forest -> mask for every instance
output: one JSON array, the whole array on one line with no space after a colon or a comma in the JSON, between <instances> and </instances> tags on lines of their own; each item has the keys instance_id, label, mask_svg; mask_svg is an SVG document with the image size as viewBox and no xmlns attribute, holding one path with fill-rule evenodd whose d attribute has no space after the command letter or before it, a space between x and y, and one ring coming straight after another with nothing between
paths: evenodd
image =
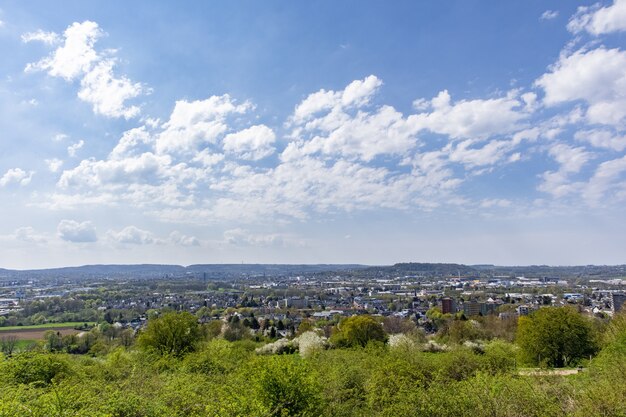
<instances>
[{"instance_id":1,"label":"forest","mask_svg":"<svg viewBox=\"0 0 626 417\"><path fill-rule=\"evenodd\" d=\"M600 323L568 307L541 309L527 317L520 317L510 340L483 332L485 325L469 320L441 317L438 334L427 337L406 322L385 323L378 317L366 315L347 317L335 324L328 339L315 323L304 324L292 339L260 339L246 336L245 327L236 315L228 321L200 323L195 315L185 312L167 312L149 320L148 326L137 334L104 324L78 335L60 337L51 331L42 342L26 351L6 351L0 362L0 416L116 416L120 417L177 416L586 416L626 416L626 317L623 313Z\"/></svg>"}]
</instances>

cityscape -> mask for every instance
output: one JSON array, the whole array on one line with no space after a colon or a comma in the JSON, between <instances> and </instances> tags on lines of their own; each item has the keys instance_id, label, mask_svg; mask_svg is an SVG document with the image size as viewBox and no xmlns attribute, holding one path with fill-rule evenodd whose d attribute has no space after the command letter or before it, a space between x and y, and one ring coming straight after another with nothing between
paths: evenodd
<instances>
[{"instance_id":1,"label":"cityscape","mask_svg":"<svg viewBox=\"0 0 626 417\"><path fill-rule=\"evenodd\" d=\"M626 417L626 0L425 1L325 0L294 2L277 0L173 1L3 0L0 11L0 417Z\"/></svg>"}]
</instances>

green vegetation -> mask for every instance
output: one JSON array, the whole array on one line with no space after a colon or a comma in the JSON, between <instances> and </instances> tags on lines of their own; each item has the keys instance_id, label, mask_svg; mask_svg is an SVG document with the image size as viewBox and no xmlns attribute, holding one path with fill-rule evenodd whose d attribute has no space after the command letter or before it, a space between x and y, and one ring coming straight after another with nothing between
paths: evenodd
<instances>
[{"instance_id":1,"label":"green vegetation","mask_svg":"<svg viewBox=\"0 0 626 417\"><path fill-rule=\"evenodd\" d=\"M178 313L174 312L169 312L150 321L146 330L142 333L137 342L140 348L150 352L155 352L162 355L172 355L178 357L195 350L196 346L203 336L202 331L195 316L187 312Z\"/></svg>"},{"instance_id":2,"label":"green vegetation","mask_svg":"<svg viewBox=\"0 0 626 417\"><path fill-rule=\"evenodd\" d=\"M626 315L617 316L605 328L597 348L599 352L582 372L570 376L532 374L520 375L516 364L528 356L523 338L531 331L541 334L547 316L559 329L584 318L574 311L549 308L520 321L520 345L496 338L489 340L462 340L477 335L464 327L479 325L459 319L466 335L461 337L447 331L427 340L406 322L386 323L388 328L406 330L388 336L374 316L356 316L345 319L336 327L329 343L312 328L290 341L283 338L267 345L268 339L258 342L249 337L232 342L217 334L205 331L210 325L200 325L190 313L166 313L152 320L136 340L128 330L102 323L80 337L59 336L55 331L47 333L46 339L31 351L7 354L0 360L0 416L136 416L143 417L188 416L358 416L371 417L394 416L479 416L626 416ZM442 328L450 329L461 325L442 322ZM560 346L554 339L546 339L546 344ZM85 355L71 355L66 352L89 353ZM567 365L575 360L568 354ZM591 326L587 328L591 336L595 330Z\"/></svg>"},{"instance_id":3,"label":"green vegetation","mask_svg":"<svg viewBox=\"0 0 626 417\"><path fill-rule=\"evenodd\" d=\"M590 322L571 307L562 307L560 308L542 308L527 317L520 317L517 334L517 341L521 348L525 361L532 364L553 367L559 367L576 365L580 360L594 353L595 349L592 333L592 327Z\"/></svg>"}]
</instances>

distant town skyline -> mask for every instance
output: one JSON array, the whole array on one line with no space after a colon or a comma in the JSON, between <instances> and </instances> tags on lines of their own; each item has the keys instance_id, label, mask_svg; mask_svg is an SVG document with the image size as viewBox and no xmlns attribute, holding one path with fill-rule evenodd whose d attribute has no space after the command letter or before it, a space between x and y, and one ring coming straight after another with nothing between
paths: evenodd
<instances>
[{"instance_id":1,"label":"distant town skyline","mask_svg":"<svg viewBox=\"0 0 626 417\"><path fill-rule=\"evenodd\" d=\"M30 269L91 264L163 264L246 263L386 265L410 261L510 265L626 264L626 0L593 2L531 1L488 4L477 1L425 2L321 1L302 3L238 1L182 4L164 1L63 2L63 6L40 0L27 3L11 0L0 5L0 231L0 268Z\"/></svg>"}]
</instances>

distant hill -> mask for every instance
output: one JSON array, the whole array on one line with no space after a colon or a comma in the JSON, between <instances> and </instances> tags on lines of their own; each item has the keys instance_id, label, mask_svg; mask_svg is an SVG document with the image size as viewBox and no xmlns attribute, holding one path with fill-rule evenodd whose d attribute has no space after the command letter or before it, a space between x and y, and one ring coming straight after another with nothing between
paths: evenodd
<instances>
[{"instance_id":1,"label":"distant hill","mask_svg":"<svg viewBox=\"0 0 626 417\"><path fill-rule=\"evenodd\" d=\"M170 277L174 278L192 275L209 279L231 279L262 276L271 277L317 274L324 276L336 274L361 278L416 276L432 277L463 276L478 277L501 276L520 277L577 277L583 279L602 277L607 278L626 277L626 265L604 266L587 265L583 266L558 266L538 265L522 266L468 265L452 263L428 263L408 262L385 266L371 266L356 264L201 264L185 266L177 265L144 264L128 265L93 265L33 270L12 270L0 268L0 280L27 279L79 279L83 278L122 279L136 278L143 279Z\"/></svg>"},{"instance_id":2,"label":"distant hill","mask_svg":"<svg viewBox=\"0 0 626 417\"><path fill-rule=\"evenodd\" d=\"M186 275L202 275L206 274L208 279L218 279L233 278L245 276L280 276L317 273L321 272L355 270L367 268L367 266L354 264L344 265L319 264L307 265L272 264L203 264L186 266L176 265L142 264L135 265L92 265L32 270L14 270L0 269L0 278L11 279L22 279L35 278L39 279L54 278L69 278L73 279L86 278L162 278L167 276L176 277L182 277Z\"/></svg>"},{"instance_id":3,"label":"distant hill","mask_svg":"<svg viewBox=\"0 0 626 417\"><path fill-rule=\"evenodd\" d=\"M464 276L473 275L478 275L479 271L473 267L461 264L447 263L412 263L399 263L389 266L372 267L370 270L394 275L405 276L451 276L460 275Z\"/></svg>"}]
</instances>

